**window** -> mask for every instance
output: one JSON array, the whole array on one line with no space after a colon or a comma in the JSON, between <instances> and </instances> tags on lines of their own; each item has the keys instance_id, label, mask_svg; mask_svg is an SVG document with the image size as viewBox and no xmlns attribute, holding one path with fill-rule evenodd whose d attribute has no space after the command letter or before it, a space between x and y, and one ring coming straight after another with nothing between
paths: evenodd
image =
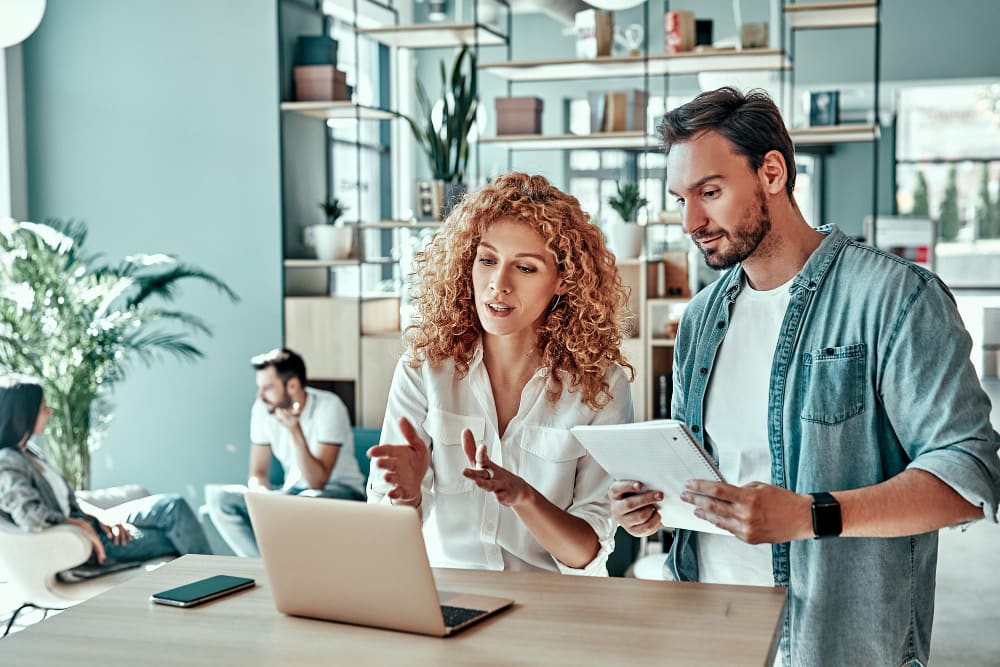
<instances>
[{"instance_id":1,"label":"window","mask_svg":"<svg viewBox=\"0 0 1000 667\"><path fill-rule=\"evenodd\" d=\"M896 150L896 205L899 213L932 218L937 222L936 271L952 287L1000 287L1000 128L1000 82L986 85L965 85L909 88L900 92Z\"/></svg>"}]
</instances>

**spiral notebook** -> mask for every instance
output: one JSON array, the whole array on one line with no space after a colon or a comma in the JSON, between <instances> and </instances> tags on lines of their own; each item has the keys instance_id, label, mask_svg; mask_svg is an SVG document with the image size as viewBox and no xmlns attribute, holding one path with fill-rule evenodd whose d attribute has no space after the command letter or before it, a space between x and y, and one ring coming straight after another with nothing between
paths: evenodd
<instances>
[{"instance_id":1,"label":"spiral notebook","mask_svg":"<svg viewBox=\"0 0 1000 667\"><path fill-rule=\"evenodd\" d=\"M648 489L662 490L665 498L658 505L664 526L727 535L731 533L693 515L693 506L680 500L686 481L690 479L725 481L715 462L705 451L683 423L675 420L656 420L629 424L582 426L571 427L571 432L600 465L616 480L637 480Z\"/></svg>"}]
</instances>

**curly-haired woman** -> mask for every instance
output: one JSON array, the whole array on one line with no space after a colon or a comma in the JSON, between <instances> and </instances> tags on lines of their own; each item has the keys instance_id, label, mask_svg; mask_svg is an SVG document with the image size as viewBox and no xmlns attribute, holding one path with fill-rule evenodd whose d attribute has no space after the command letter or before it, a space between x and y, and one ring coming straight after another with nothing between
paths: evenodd
<instances>
[{"instance_id":1,"label":"curly-haired woman","mask_svg":"<svg viewBox=\"0 0 1000 667\"><path fill-rule=\"evenodd\" d=\"M420 508L430 560L434 566L504 570L535 570L603 576L615 533L607 493L611 480L567 430L579 424L620 423L632 421L630 378L635 372L621 354L626 296L613 257L575 198L558 190L542 177L512 172L464 199L415 261L417 284L413 298L420 317L406 332L407 353L397 367L390 392L380 445L368 451L373 460L368 502L402 504Z\"/></svg>"}]
</instances>

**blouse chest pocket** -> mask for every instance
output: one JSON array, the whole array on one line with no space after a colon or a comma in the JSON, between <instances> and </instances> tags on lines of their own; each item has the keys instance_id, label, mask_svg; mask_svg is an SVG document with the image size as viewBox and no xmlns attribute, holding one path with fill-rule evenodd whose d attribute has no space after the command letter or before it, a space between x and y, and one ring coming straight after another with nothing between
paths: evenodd
<instances>
[{"instance_id":1,"label":"blouse chest pocket","mask_svg":"<svg viewBox=\"0 0 1000 667\"><path fill-rule=\"evenodd\" d=\"M435 491L441 493L461 493L471 490L473 483L462 475L463 470L470 466L462 446L462 435L465 429L470 429L478 445L483 440L485 428L485 419L481 417L467 416L432 408L428 412L423 428L431 438L431 464L433 468Z\"/></svg>"},{"instance_id":2,"label":"blouse chest pocket","mask_svg":"<svg viewBox=\"0 0 1000 667\"><path fill-rule=\"evenodd\" d=\"M519 473L528 483L545 496L548 500L561 509L568 509L573 502L577 467L580 458L586 455L586 451L570 433L568 429L526 426L522 437Z\"/></svg>"},{"instance_id":3,"label":"blouse chest pocket","mask_svg":"<svg viewBox=\"0 0 1000 667\"><path fill-rule=\"evenodd\" d=\"M803 354L802 403L801 419L808 421L831 425L837 424L864 411L864 397L866 354L866 344L856 344L847 346L828 347Z\"/></svg>"}]
</instances>

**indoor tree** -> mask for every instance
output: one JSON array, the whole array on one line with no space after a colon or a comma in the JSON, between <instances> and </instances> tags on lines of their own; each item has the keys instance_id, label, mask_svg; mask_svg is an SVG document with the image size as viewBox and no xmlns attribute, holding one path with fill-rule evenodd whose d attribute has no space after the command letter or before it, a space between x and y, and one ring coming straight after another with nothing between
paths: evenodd
<instances>
[{"instance_id":1,"label":"indoor tree","mask_svg":"<svg viewBox=\"0 0 1000 667\"><path fill-rule=\"evenodd\" d=\"M203 353L189 341L191 332L211 333L207 323L192 314L162 306L176 298L179 281L190 279L209 283L234 301L239 298L223 281L199 268L162 254L137 254L114 265L81 254L87 231L84 223L52 221L43 224L0 220L0 371L32 374L41 381L49 407L54 411L46 434L46 451L53 466L77 489L89 487L90 453L111 413L110 390L125 377L127 363L138 358L147 365L164 353L193 361Z\"/></svg>"}]
</instances>

